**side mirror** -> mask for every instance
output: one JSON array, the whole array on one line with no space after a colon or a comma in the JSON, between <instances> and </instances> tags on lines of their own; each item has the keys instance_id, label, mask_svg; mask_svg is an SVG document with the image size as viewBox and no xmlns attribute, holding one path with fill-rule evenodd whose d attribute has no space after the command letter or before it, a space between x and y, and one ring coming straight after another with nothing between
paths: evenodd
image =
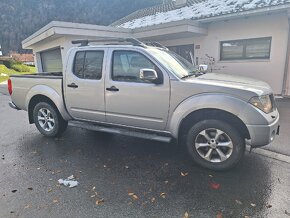
<instances>
[{"instance_id":1,"label":"side mirror","mask_svg":"<svg viewBox=\"0 0 290 218\"><path fill-rule=\"evenodd\" d=\"M140 70L140 79L142 80L151 82L157 84L159 82L157 72L155 70L151 69L144 69L146 68Z\"/></svg>"},{"instance_id":2,"label":"side mirror","mask_svg":"<svg viewBox=\"0 0 290 218\"><path fill-rule=\"evenodd\" d=\"M203 73L207 72L208 68L208 65L201 64L200 66L199 64L199 71Z\"/></svg>"}]
</instances>

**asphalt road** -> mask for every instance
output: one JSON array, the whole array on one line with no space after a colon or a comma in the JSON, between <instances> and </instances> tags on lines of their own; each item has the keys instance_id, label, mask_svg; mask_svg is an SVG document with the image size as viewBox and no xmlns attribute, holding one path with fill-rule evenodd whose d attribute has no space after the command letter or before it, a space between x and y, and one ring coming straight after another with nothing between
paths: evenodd
<instances>
[{"instance_id":1,"label":"asphalt road","mask_svg":"<svg viewBox=\"0 0 290 218\"><path fill-rule=\"evenodd\" d=\"M246 154L242 162L234 169L228 172L218 173L206 170L192 163L177 145L156 142L71 128L61 138L55 139L46 138L39 134L34 125L28 125L26 112L12 110L7 105L9 97L0 95L0 217L92 217L184 217L186 212L191 217L216 217L221 214L225 217L290 217L285 212L290 212L290 168L289 164L254 154ZM58 185L57 180L74 174L80 185L72 189ZM100 199L104 199L104 203L96 204ZM136 196L129 196L132 192Z\"/></svg>"}]
</instances>

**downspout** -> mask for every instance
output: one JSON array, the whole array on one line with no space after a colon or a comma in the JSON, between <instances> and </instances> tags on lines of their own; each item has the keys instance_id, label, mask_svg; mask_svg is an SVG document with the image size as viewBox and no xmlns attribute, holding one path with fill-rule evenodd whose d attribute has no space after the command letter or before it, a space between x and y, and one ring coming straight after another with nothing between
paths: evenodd
<instances>
[{"instance_id":1,"label":"downspout","mask_svg":"<svg viewBox=\"0 0 290 218\"><path fill-rule=\"evenodd\" d=\"M290 73L289 70L290 48L290 12L289 10L287 14L288 18L288 37L287 48L286 57L284 73L283 80L282 93L281 93L283 97L286 96L288 91L289 87L286 86L288 86L289 74Z\"/></svg>"}]
</instances>

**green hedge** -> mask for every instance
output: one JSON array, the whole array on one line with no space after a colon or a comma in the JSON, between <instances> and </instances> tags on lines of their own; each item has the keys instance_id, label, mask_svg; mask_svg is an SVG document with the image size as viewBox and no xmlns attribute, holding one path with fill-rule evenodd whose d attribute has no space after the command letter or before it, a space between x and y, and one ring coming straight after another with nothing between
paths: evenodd
<instances>
[{"instance_id":1,"label":"green hedge","mask_svg":"<svg viewBox=\"0 0 290 218\"><path fill-rule=\"evenodd\" d=\"M30 72L30 68L27 66L23 64L15 64L11 65L11 68L15 70L15 71L22 72Z\"/></svg>"}]
</instances>

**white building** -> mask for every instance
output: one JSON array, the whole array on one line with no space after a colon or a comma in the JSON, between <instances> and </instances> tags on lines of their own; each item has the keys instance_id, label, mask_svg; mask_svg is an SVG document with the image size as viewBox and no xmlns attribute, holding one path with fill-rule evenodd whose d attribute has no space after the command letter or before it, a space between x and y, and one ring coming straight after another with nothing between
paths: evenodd
<instances>
[{"instance_id":1,"label":"white building","mask_svg":"<svg viewBox=\"0 0 290 218\"><path fill-rule=\"evenodd\" d=\"M289 23L290 13L290 0L176 0L176 1L137 11L109 26L101 26L53 21L23 41L22 44L24 49L33 49L36 60L36 65L39 71L61 71L63 60L68 49L73 46L70 42L77 39L89 39L117 37L134 37L146 41L158 41L190 60L190 52L192 53L196 64L210 64L212 71L247 76L263 80L270 84L277 95L290 95L290 68L289 64L290 44Z\"/></svg>"}]
</instances>

